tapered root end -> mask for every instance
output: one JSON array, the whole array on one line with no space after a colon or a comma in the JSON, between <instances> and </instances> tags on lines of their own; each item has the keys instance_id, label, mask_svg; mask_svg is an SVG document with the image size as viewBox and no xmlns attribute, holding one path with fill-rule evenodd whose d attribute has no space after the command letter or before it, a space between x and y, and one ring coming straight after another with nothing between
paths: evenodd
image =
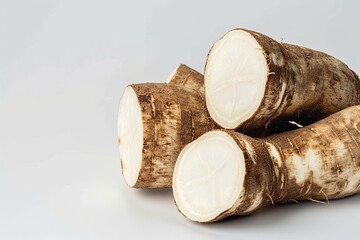
<instances>
[{"instance_id":1,"label":"tapered root end","mask_svg":"<svg viewBox=\"0 0 360 240\"><path fill-rule=\"evenodd\" d=\"M142 159L143 137L143 128L141 108L136 94L132 87L128 86L125 90L120 102L118 118L118 139L120 154L122 171L127 184L131 187L134 187L138 179L141 166Z\"/></svg>"},{"instance_id":2,"label":"tapered root end","mask_svg":"<svg viewBox=\"0 0 360 240\"><path fill-rule=\"evenodd\" d=\"M244 156L234 139L225 132L221 131L212 131L203 135L199 138L186 146L179 155L175 166L173 178L173 189L175 201L178 208L185 216L191 220L199 222L209 222L224 216L233 209L243 187L245 173Z\"/></svg>"},{"instance_id":3,"label":"tapered root end","mask_svg":"<svg viewBox=\"0 0 360 240\"><path fill-rule=\"evenodd\" d=\"M217 42L214 45L210 51L205 68L205 85L206 101L207 107L212 118L221 126L228 129L234 129L238 127L245 121L249 119L256 111L260 105L263 98L268 74L268 67L266 58L260 45L250 33L244 30L238 29L229 32Z\"/></svg>"},{"instance_id":4,"label":"tapered root end","mask_svg":"<svg viewBox=\"0 0 360 240\"><path fill-rule=\"evenodd\" d=\"M185 65L181 64L179 65L178 65L176 69L174 69L172 73L170 75L165 82L166 83L171 83L172 80L176 74L179 70L181 68Z\"/></svg>"}]
</instances>

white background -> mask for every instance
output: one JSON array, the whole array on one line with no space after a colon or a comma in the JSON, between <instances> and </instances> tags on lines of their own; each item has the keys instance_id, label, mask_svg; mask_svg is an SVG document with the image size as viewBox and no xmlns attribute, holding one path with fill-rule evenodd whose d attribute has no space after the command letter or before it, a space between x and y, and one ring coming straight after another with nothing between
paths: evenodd
<instances>
[{"instance_id":1,"label":"white background","mask_svg":"<svg viewBox=\"0 0 360 240\"><path fill-rule=\"evenodd\" d=\"M82 0L52 1L0 0L0 239L87 239L214 239L226 237L230 239L360 239L359 225L360 219L360 195L341 200L331 202L329 206L311 202L274 206L246 217L234 218L213 224L194 224L177 212L173 202L171 190L137 190L128 188L121 174L117 144L117 115L119 99L126 85L135 82L163 82L179 63L184 63L202 72L207 53L212 44L227 31L236 27L242 27L262 32L276 39L324 51L344 61L356 72L360 72L360 25L359 1L249 1L130 1L108 0L90 1Z\"/></svg>"}]
</instances>

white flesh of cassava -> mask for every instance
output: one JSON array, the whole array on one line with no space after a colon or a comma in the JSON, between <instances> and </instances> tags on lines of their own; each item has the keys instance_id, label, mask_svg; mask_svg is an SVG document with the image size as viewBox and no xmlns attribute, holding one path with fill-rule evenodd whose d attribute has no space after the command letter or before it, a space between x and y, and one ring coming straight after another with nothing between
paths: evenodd
<instances>
[{"instance_id":1,"label":"white flesh of cassava","mask_svg":"<svg viewBox=\"0 0 360 240\"><path fill-rule=\"evenodd\" d=\"M135 185L140 171L142 159L143 137L143 127L141 110L139 102L136 94L130 85L125 90L125 91L121 99L119 108L118 127L119 146L120 154L120 158L122 162L122 169L124 177L128 185L131 187Z\"/></svg>"},{"instance_id":2,"label":"white flesh of cassava","mask_svg":"<svg viewBox=\"0 0 360 240\"><path fill-rule=\"evenodd\" d=\"M242 188L245 173L244 160L243 154L234 140L227 133L218 131L210 132L203 135L195 141L187 145L181 152L177 160L174 171L173 180L173 190L176 203L180 211L184 213L189 219L200 222L205 222L213 219L233 206L237 199Z\"/></svg>"},{"instance_id":3,"label":"white flesh of cassava","mask_svg":"<svg viewBox=\"0 0 360 240\"><path fill-rule=\"evenodd\" d=\"M268 74L268 65L262 48L252 35L245 31L239 29L231 31L227 34L214 45L210 51L205 69L205 87L206 103L211 117L221 126L228 129L233 129L239 126L243 122L250 118L257 110L263 98Z\"/></svg>"}]
</instances>

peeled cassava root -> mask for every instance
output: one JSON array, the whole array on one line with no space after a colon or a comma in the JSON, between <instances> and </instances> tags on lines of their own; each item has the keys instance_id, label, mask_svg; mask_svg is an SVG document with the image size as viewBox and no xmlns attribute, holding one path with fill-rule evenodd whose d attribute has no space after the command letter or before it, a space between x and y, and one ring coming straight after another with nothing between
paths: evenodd
<instances>
[{"instance_id":1,"label":"peeled cassava root","mask_svg":"<svg viewBox=\"0 0 360 240\"><path fill-rule=\"evenodd\" d=\"M247 128L257 128L284 120L295 120L308 124L326 117L347 107L360 104L360 81L357 75L338 59L321 52L298 46L278 42L260 33L242 29L234 29L226 34L214 44L209 53L205 68L205 86L206 104L212 118L221 126L228 129Z\"/></svg>"},{"instance_id":2,"label":"peeled cassava root","mask_svg":"<svg viewBox=\"0 0 360 240\"><path fill-rule=\"evenodd\" d=\"M148 83L146 84L134 84L127 87L120 101L118 120L118 138L122 168L123 174L127 183L130 187L143 188L156 188L171 187L173 170L175 162L179 153L184 146L195 139L202 134L210 130L215 129L217 125L211 119L207 111L203 97L199 92L187 87L164 83L152 84Z\"/></svg>"},{"instance_id":3,"label":"peeled cassava root","mask_svg":"<svg viewBox=\"0 0 360 240\"><path fill-rule=\"evenodd\" d=\"M227 130L220 130L208 132L186 146L181 152L176 163L173 178L173 191L177 207L189 219L200 222L209 222L218 220L230 215L245 215L265 206L280 202L305 200L324 201L345 197L360 192L360 106L353 106L332 115L320 121L303 128L260 139L251 138L236 132Z\"/></svg>"}]
</instances>

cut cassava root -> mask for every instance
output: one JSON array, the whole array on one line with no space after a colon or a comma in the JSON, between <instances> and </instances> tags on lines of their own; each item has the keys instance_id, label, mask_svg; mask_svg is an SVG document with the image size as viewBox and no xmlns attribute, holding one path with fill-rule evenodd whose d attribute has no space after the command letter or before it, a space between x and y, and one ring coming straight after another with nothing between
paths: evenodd
<instances>
[{"instance_id":1,"label":"cut cassava root","mask_svg":"<svg viewBox=\"0 0 360 240\"><path fill-rule=\"evenodd\" d=\"M189 219L200 222L208 222L215 221L230 215L245 215L265 206L280 202L304 200L325 201L344 197L360 192L360 106L353 106L332 115L318 122L300 129L283 133L260 139L251 138L242 134L227 130L217 130L206 133L185 147L179 155L175 168L173 178L173 191L177 207Z\"/></svg>"},{"instance_id":2,"label":"cut cassava root","mask_svg":"<svg viewBox=\"0 0 360 240\"><path fill-rule=\"evenodd\" d=\"M118 120L118 138L122 170L125 180L130 187L143 188L162 188L171 186L172 174L173 168L178 154L183 146L196 138L208 130L214 129L216 124L211 120L205 107L203 75L183 64L180 64L171 75L167 81L170 84L137 84L128 86L125 90L120 102Z\"/></svg>"},{"instance_id":3,"label":"cut cassava root","mask_svg":"<svg viewBox=\"0 0 360 240\"><path fill-rule=\"evenodd\" d=\"M118 121L118 137L122 169L126 182L130 187L143 188L156 188L171 187L173 168L178 155L182 148L188 143L192 141L202 134L217 127L208 114L203 97L196 91L192 89L171 84L160 83L156 84L151 84L135 84L127 87L120 102Z\"/></svg>"},{"instance_id":4,"label":"cut cassava root","mask_svg":"<svg viewBox=\"0 0 360 240\"><path fill-rule=\"evenodd\" d=\"M343 63L337 59L324 53L298 46L278 42L260 33L242 29L234 29L223 36L210 50L205 67L205 86L206 104L212 118L221 126L228 129L245 128L258 128L283 119L295 120L295 118L307 124L321 119L347 107L360 104L360 82L358 76Z\"/></svg>"},{"instance_id":5,"label":"cut cassava root","mask_svg":"<svg viewBox=\"0 0 360 240\"><path fill-rule=\"evenodd\" d=\"M118 122L118 138L123 174L128 185L137 188L160 188L173 186L176 205L185 216L194 221L203 222L215 221L230 215L245 215L265 206L280 202L304 200L323 201L349 196L360 191L360 106L337 112L348 107L360 104L360 81L357 75L342 62L324 53L301 47L277 42L266 36L256 32L236 28L228 33L214 45L210 51L205 68L205 76L181 63L164 84L135 84L127 87L120 102ZM268 135L315 122L332 114L334 115L304 128L272 136ZM216 130L220 124L222 128L235 129L242 133L226 130ZM252 137L265 137L260 139Z\"/></svg>"}]
</instances>

